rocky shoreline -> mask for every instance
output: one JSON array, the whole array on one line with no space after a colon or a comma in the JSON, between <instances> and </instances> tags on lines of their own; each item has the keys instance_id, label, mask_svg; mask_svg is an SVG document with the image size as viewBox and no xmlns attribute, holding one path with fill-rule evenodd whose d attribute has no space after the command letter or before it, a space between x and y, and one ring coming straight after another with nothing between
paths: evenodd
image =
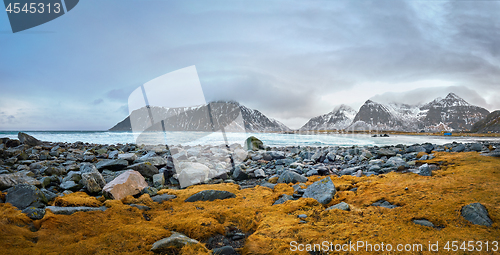
<instances>
[{"instance_id":1,"label":"rocky shoreline","mask_svg":"<svg viewBox=\"0 0 500 255\"><path fill-rule=\"evenodd\" d=\"M154 203L162 203L178 197L170 192L160 192L166 190L173 191L199 184L223 184L238 185L239 189L248 189L260 186L272 189L279 183L290 184L293 188L293 194L282 194L274 201L273 206L289 201L311 198L325 206L331 202L338 190L331 179L347 175L357 179L366 176L382 176L391 173L413 173L423 176L432 176L441 166L436 163L424 163L433 159L436 152L478 152L486 156L500 157L500 143L486 142L472 143L426 144L361 147L267 147L255 138L248 138L244 147L236 143L229 147L223 146L141 146L133 144L104 145L81 143L59 143L43 142L23 133L19 133L19 141L0 137L0 189L2 193L0 203L10 203L34 221L43 219L48 209L52 214L70 215L76 212L105 211L107 207L101 205L108 200L131 200L131 196L137 199L128 205L146 211L151 208L145 204L134 203L146 193ZM214 249L214 254L233 254L244 245L244 240L249 234L235 228L221 236L215 236L205 242L208 249ZM483 205L469 205L462 216L475 224L491 226L492 222ZM235 194L229 191L203 190L185 199L185 203L235 198ZM162 252L169 247L199 242L179 233L174 234L153 244L152 251ZM342 202L330 206L324 210L349 210L349 204ZM372 205L391 209L398 206L382 199ZM435 226L424 219L415 219L415 224ZM71 203L71 198L88 199L88 203ZM307 215L299 215L300 223L306 223ZM319 180L307 186L310 176ZM358 188L352 187L346 191L356 192Z\"/></svg>"}]
</instances>

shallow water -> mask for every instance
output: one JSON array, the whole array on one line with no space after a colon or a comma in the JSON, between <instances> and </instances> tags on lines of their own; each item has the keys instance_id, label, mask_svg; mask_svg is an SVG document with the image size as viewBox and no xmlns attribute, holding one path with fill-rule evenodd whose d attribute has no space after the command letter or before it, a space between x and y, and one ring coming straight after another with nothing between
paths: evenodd
<instances>
[{"instance_id":1,"label":"shallow water","mask_svg":"<svg viewBox=\"0 0 500 255\"><path fill-rule=\"evenodd\" d=\"M491 141L500 142L500 138L484 137L455 137L433 136L392 135L389 137L372 137L368 134L311 134L307 135L289 134L259 133L226 133L227 144L238 143L242 144L245 139L252 135L262 140L265 145L272 146L348 146L356 145L359 146L375 146L402 144L408 145L429 142L435 144L443 144L450 143L454 141L459 142ZM87 143L106 144L130 143L147 144L166 144L199 145L218 145L226 143L224 137L220 132L213 133L201 132L178 132L156 133L143 133L140 137L138 133L124 132L90 131L28 131L27 133L43 141L58 142L69 142L71 143L79 141ZM17 139L17 131L0 131L0 137L5 137Z\"/></svg>"}]
</instances>

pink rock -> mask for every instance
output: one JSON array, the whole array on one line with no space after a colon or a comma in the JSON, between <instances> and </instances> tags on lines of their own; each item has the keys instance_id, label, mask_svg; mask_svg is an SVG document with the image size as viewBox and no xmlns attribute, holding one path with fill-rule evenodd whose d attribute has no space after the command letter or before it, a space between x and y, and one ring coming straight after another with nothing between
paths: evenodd
<instances>
[{"instance_id":1,"label":"pink rock","mask_svg":"<svg viewBox=\"0 0 500 255\"><path fill-rule=\"evenodd\" d=\"M148 185L143 176L139 172L131 170L128 170L120 175L110 182L103 187L103 193L113 198L113 199L120 200L124 198L129 195L135 195L141 192L141 190L148 186Z\"/></svg>"}]
</instances>

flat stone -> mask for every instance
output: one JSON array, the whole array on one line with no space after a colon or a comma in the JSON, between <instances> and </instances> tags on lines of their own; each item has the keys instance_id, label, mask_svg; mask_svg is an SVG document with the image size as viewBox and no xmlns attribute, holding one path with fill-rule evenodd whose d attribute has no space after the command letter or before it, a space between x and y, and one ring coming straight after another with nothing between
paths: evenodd
<instances>
[{"instance_id":1,"label":"flat stone","mask_svg":"<svg viewBox=\"0 0 500 255\"><path fill-rule=\"evenodd\" d=\"M371 205L373 206L377 206L386 208L391 209L398 207L397 205L394 205L389 202L384 200L385 199L381 199L381 200L377 201Z\"/></svg>"},{"instance_id":2,"label":"flat stone","mask_svg":"<svg viewBox=\"0 0 500 255\"><path fill-rule=\"evenodd\" d=\"M212 250L212 254L215 255L233 255L237 254L233 247L229 246L224 246L219 248L215 248Z\"/></svg>"},{"instance_id":3,"label":"flat stone","mask_svg":"<svg viewBox=\"0 0 500 255\"><path fill-rule=\"evenodd\" d=\"M347 203L343 202L336 204L327 208L326 210L338 209L346 211L350 211L350 207Z\"/></svg>"},{"instance_id":4,"label":"flat stone","mask_svg":"<svg viewBox=\"0 0 500 255\"><path fill-rule=\"evenodd\" d=\"M170 200L176 198L176 196L175 195L163 194L162 195L158 195L151 197L152 201L159 203L163 203L162 202Z\"/></svg>"},{"instance_id":5,"label":"flat stone","mask_svg":"<svg viewBox=\"0 0 500 255\"><path fill-rule=\"evenodd\" d=\"M139 172L131 170L128 170L121 174L103 187L103 193L115 199L120 200L124 198L129 195L135 195L140 193L144 188L148 186L148 185L143 176Z\"/></svg>"},{"instance_id":6,"label":"flat stone","mask_svg":"<svg viewBox=\"0 0 500 255\"><path fill-rule=\"evenodd\" d=\"M302 197L305 198L313 198L322 204L328 204L332 199L336 192L336 189L330 177L327 177L323 179L315 182L307 187Z\"/></svg>"},{"instance_id":7,"label":"flat stone","mask_svg":"<svg viewBox=\"0 0 500 255\"><path fill-rule=\"evenodd\" d=\"M472 223L477 225L490 226L494 223L493 222L489 216L487 210L482 204L478 203L472 203L462 207L461 214L464 218Z\"/></svg>"},{"instance_id":8,"label":"flat stone","mask_svg":"<svg viewBox=\"0 0 500 255\"><path fill-rule=\"evenodd\" d=\"M76 212L80 212L99 211L104 211L108 208L104 206L100 207L86 207L82 206L78 207L66 207L52 206L48 206L44 209L49 209L51 212L55 214L70 215Z\"/></svg>"},{"instance_id":9,"label":"flat stone","mask_svg":"<svg viewBox=\"0 0 500 255\"><path fill-rule=\"evenodd\" d=\"M277 182L280 183L295 183L300 182L304 183L308 181L309 180L305 177L292 171L286 170L280 175Z\"/></svg>"},{"instance_id":10,"label":"flat stone","mask_svg":"<svg viewBox=\"0 0 500 255\"><path fill-rule=\"evenodd\" d=\"M431 222L425 219L415 219L412 221L416 224L429 227L435 227L435 225Z\"/></svg>"},{"instance_id":11,"label":"flat stone","mask_svg":"<svg viewBox=\"0 0 500 255\"><path fill-rule=\"evenodd\" d=\"M123 159L107 159L99 161L96 165L95 165L98 170L108 169L109 170L116 171L121 170L128 166L128 161Z\"/></svg>"},{"instance_id":12,"label":"flat stone","mask_svg":"<svg viewBox=\"0 0 500 255\"><path fill-rule=\"evenodd\" d=\"M184 201L186 202L207 201L213 201L217 199L221 199L235 198L236 196L235 194L227 191L211 190L205 190L197 193L191 196Z\"/></svg>"},{"instance_id":13,"label":"flat stone","mask_svg":"<svg viewBox=\"0 0 500 255\"><path fill-rule=\"evenodd\" d=\"M170 248L181 248L187 245L200 243L196 240L190 238L182 234L177 232L172 231L171 230L172 234L170 237L162 239L154 243L151 249L151 251L152 251L156 253L162 253L166 251Z\"/></svg>"},{"instance_id":14,"label":"flat stone","mask_svg":"<svg viewBox=\"0 0 500 255\"><path fill-rule=\"evenodd\" d=\"M283 194L280 198L273 203L273 205L276 205L285 203L285 202L290 200L294 200L293 196L285 194Z\"/></svg>"}]
</instances>

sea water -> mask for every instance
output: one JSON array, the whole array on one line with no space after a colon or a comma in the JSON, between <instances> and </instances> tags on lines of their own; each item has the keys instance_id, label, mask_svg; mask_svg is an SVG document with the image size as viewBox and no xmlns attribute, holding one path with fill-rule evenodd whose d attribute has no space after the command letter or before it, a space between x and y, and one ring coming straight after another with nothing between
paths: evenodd
<instances>
[{"instance_id":1,"label":"sea water","mask_svg":"<svg viewBox=\"0 0 500 255\"><path fill-rule=\"evenodd\" d=\"M29 131L25 133L33 136L39 140L53 142L64 142L73 143L78 141L86 143L103 144L122 144L131 143L144 144L195 145L214 145L239 143L242 144L248 136L254 136L262 140L265 145L274 146L376 146L403 144L407 145L416 144L421 144L427 142L440 145L454 142L462 142L493 141L500 142L500 138L484 137L456 137L413 135L390 135L390 137L373 137L369 134L289 134L267 133L229 133L216 132L212 133L206 132L188 132L144 133L141 134L129 132L87 131ZM13 139L17 139L17 131L0 131L0 137L7 137Z\"/></svg>"}]
</instances>

